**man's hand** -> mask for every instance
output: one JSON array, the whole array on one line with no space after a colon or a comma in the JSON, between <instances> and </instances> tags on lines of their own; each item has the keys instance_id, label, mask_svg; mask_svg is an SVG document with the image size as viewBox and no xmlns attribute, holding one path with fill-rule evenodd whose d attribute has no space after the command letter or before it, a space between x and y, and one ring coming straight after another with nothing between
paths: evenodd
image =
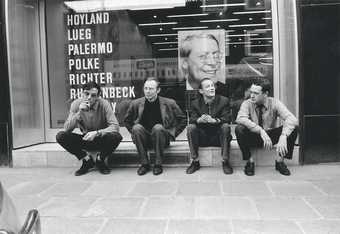
<instances>
[{"instance_id":1,"label":"man's hand","mask_svg":"<svg viewBox=\"0 0 340 234\"><path fill-rule=\"evenodd\" d=\"M91 131L87 133L86 133L84 137L83 136L83 140L88 141L93 141L94 139L97 135L97 131Z\"/></svg>"},{"instance_id":2,"label":"man's hand","mask_svg":"<svg viewBox=\"0 0 340 234\"><path fill-rule=\"evenodd\" d=\"M263 145L265 149L271 149L272 147L272 142L270 138L264 129L262 129L260 133L260 135L263 141L264 145Z\"/></svg>"},{"instance_id":3,"label":"man's hand","mask_svg":"<svg viewBox=\"0 0 340 234\"><path fill-rule=\"evenodd\" d=\"M288 152L287 145L287 136L285 135L281 135L278 142L276 146L276 150L281 157L285 156Z\"/></svg>"},{"instance_id":4,"label":"man's hand","mask_svg":"<svg viewBox=\"0 0 340 234\"><path fill-rule=\"evenodd\" d=\"M197 123L207 123L208 121L207 120L207 116L209 115L203 114L204 115L200 115L202 116L197 119Z\"/></svg>"},{"instance_id":5,"label":"man's hand","mask_svg":"<svg viewBox=\"0 0 340 234\"><path fill-rule=\"evenodd\" d=\"M85 100L81 102L79 106L79 110L82 111L88 111L90 106L90 105L89 101L88 101Z\"/></svg>"}]
</instances>

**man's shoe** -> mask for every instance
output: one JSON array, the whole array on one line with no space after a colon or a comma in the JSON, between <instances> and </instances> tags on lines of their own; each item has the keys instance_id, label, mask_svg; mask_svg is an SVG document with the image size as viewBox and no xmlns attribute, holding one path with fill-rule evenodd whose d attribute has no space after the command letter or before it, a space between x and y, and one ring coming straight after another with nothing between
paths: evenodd
<instances>
[{"instance_id":1,"label":"man's shoe","mask_svg":"<svg viewBox=\"0 0 340 234\"><path fill-rule=\"evenodd\" d=\"M139 168L138 167L137 174L141 176L142 175L146 174L149 170L150 172L150 165L146 164L142 164Z\"/></svg>"},{"instance_id":2,"label":"man's shoe","mask_svg":"<svg viewBox=\"0 0 340 234\"><path fill-rule=\"evenodd\" d=\"M186 169L186 173L188 174L192 174L196 171L200 169L200 165L199 161L192 161L191 165Z\"/></svg>"},{"instance_id":3,"label":"man's shoe","mask_svg":"<svg viewBox=\"0 0 340 234\"><path fill-rule=\"evenodd\" d=\"M108 174L110 173L110 169L105 163L103 159L102 160L100 156L98 156L96 162L96 166L101 174Z\"/></svg>"},{"instance_id":4,"label":"man's shoe","mask_svg":"<svg viewBox=\"0 0 340 234\"><path fill-rule=\"evenodd\" d=\"M155 165L153 169L153 173L154 175L158 175L162 173L163 171L162 165Z\"/></svg>"},{"instance_id":5,"label":"man's shoe","mask_svg":"<svg viewBox=\"0 0 340 234\"><path fill-rule=\"evenodd\" d=\"M244 171L244 173L248 176L253 176L255 173L255 166L254 162L250 162L248 161L245 166Z\"/></svg>"},{"instance_id":6,"label":"man's shoe","mask_svg":"<svg viewBox=\"0 0 340 234\"><path fill-rule=\"evenodd\" d=\"M275 161L275 169L281 173L282 175L289 176L291 174L285 163L283 161L281 162Z\"/></svg>"},{"instance_id":7,"label":"man's shoe","mask_svg":"<svg viewBox=\"0 0 340 234\"><path fill-rule=\"evenodd\" d=\"M224 172L226 174L232 174L233 172L233 168L230 166L229 161L226 160L222 162L223 173Z\"/></svg>"},{"instance_id":8,"label":"man's shoe","mask_svg":"<svg viewBox=\"0 0 340 234\"><path fill-rule=\"evenodd\" d=\"M75 176L80 176L85 174L88 173L89 170L94 167L94 163L92 159L88 160L84 160L83 158L82 166L75 172Z\"/></svg>"}]
</instances>

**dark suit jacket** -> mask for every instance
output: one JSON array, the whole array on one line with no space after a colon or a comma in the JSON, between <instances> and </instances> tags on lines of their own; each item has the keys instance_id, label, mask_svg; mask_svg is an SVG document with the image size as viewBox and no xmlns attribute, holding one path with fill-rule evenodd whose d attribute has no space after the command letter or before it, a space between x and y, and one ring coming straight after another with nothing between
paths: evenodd
<instances>
[{"instance_id":1,"label":"dark suit jacket","mask_svg":"<svg viewBox=\"0 0 340 234\"><path fill-rule=\"evenodd\" d=\"M187 122L186 116L184 115L182 111L173 99L158 96L159 99L161 115L164 128L167 130L174 140L176 136L180 134L186 126ZM126 128L131 132L133 125L140 123L141 118L144 110L145 100L145 96L132 101L129 106L128 110L125 116L124 121Z\"/></svg>"},{"instance_id":2,"label":"dark suit jacket","mask_svg":"<svg viewBox=\"0 0 340 234\"><path fill-rule=\"evenodd\" d=\"M189 123L192 124L197 124L197 119L203 114L209 114L210 116L219 120L217 124L230 123L231 119L231 116L229 99L223 96L217 95L216 94L214 101L211 103L210 108L205 103L202 95L200 95L199 98L192 101L190 110L190 114ZM202 124L205 125L207 124Z\"/></svg>"}]
</instances>

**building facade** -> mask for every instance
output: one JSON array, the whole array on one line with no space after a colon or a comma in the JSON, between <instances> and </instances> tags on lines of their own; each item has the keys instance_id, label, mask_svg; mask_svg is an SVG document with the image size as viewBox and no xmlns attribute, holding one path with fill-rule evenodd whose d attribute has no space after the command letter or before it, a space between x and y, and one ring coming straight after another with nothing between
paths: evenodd
<instances>
[{"instance_id":1,"label":"building facade","mask_svg":"<svg viewBox=\"0 0 340 234\"><path fill-rule=\"evenodd\" d=\"M234 118L240 103L245 97L247 89L254 80L265 79L272 83L272 95L282 100L295 115L299 117L301 129L300 139L297 143L300 147L299 162L304 163L327 161L338 161L336 157L326 159L314 154L325 150L322 143L332 131L332 149L337 152L338 130L332 126L339 126L338 115L339 106L332 96L338 101L337 82L328 84L320 73L323 65L327 60L323 59L326 54L310 53L311 46L321 49L318 39L326 45L329 41L321 35L333 36L332 45L336 51L328 51L334 55L328 65L334 65L331 70L326 68L330 75L338 79L339 69L335 64L339 52L339 32L327 31L333 21L334 30L338 27L335 23L338 19L335 13L340 9L337 1L253 0L195 0L143 1L104 1L21 0L15 1L2 0L2 54L1 69L5 77L2 101L9 106L1 117L5 127L0 130L6 136L8 149L1 155L3 165L9 165L11 161L11 150L42 143L55 142L55 135L63 126L71 102L81 94L81 84L92 79L102 85L102 96L110 101L121 124L128 104L131 100L142 95L142 83L147 76L156 76L161 82L161 95L175 99L185 112L190 105L190 100L196 93L188 84L188 72L183 64L180 52L186 38L197 34L211 34L216 38L219 50L218 54L206 54L201 61L218 60L216 80L218 93L230 98ZM125 141L131 141L130 136L122 124L121 131ZM317 18L310 24L315 14L328 19L317 24ZM329 104L323 108L317 108L321 101ZM320 133L324 134L323 138L312 137ZM323 30L323 34L315 33L315 30ZM185 134L179 137L185 141ZM330 126L323 124L332 122ZM325 130L325 125L331 129Z\"/></svg>"}]
</instances>

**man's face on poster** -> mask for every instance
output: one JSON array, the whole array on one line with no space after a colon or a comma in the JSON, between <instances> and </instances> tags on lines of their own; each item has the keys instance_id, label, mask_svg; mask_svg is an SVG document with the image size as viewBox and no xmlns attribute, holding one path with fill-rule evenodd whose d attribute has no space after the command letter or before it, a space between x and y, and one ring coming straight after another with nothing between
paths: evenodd
<instances>
[{"instance_id":1,"label":"man's face on poster","mask_svg":"<svg viewBox=\"0 0 340 234\"><path fill-rule=\"evenodd\" d=\"M201 80L204 78L209 78L216 82L216 72L220 69L221 65L221 55L218 44L214 39L208 38L197 38L192 41L191 49L192 48L191 52L184 62L188 64L186 64L188 72L188 82L192 88L197 89Z\"/></svg>"}]
</instances>

